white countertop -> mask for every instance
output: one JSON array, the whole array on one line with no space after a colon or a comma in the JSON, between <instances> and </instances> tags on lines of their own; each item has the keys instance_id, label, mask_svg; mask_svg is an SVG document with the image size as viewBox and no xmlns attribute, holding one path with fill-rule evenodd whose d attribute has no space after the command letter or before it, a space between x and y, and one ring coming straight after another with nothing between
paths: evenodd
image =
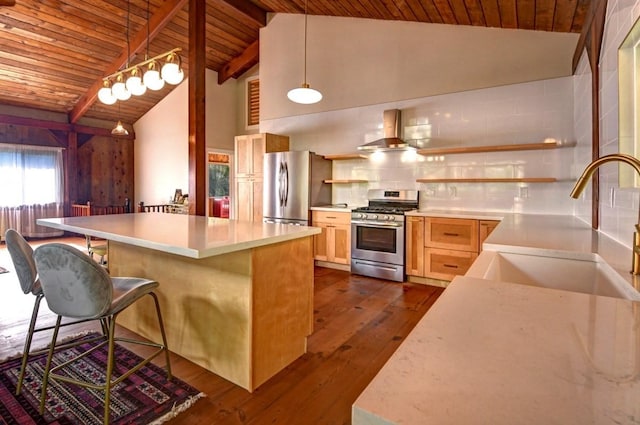
<instances>
[{"instance_id":1,"label":"white countertop","mask_svg":"<svg viewBox=\"0 0 640 425\"><path fill-rule=\"evenodd\" d=\"M102 215L98 216L38 219L37 224L76 233L85 234L137 246L198 259L252 248L319 234L321 229L312 227L240 221L200 216L159 213L135 213L129 214Z\"/></svg>"},{"instance_id":2,"label":"white countertop","mask_svg":"<svg viewBox=\"0 0 640 425\"><path fill-rule=\"evenodd\" d=\"M622 299L458 276L447 288L353 405L353 425L407 424L426 425L483 423L490 424L601 424L640 423L640 303ZM572 216L504 214L500 223L484 243L483 249L525 254L606 262L630 283L635 279L629 272L631 264L631 250L593 229L586 223Z\"/></svg>"},{"instance_id":3,"label":"white countertop","mask_svg":"<svg viewBox=\"0 0 640 425\"><path fill-rule=\"evenodd\" d=\"M483 211L457 210L451 209L428 209L421 209L407 212L405 215L410 216L435 217L448 218L475 219L488 220L502 220L507 215L512 213L491 212Z\"/></svg>"},{"instance_id":4,"label":"white countertop","mask_svg":"<svg viewBox=\"0 0 640 425\"><path fill-rule=\"evenodd\" d=\"M353 424L413 424L417 425L504 424L636 424L640 416L640 353L639 306L631 301L457 276L354 404Z\"/></svg>"},{"instance_id":5,"label":"white countertop","mask_svg":"<svg viewBox=\"0 0 640 425\"><path fill-rule=\"evenodd\" d=\"M358 207L359 206L354 205L336 204L338 205L331 205L311 207L310 210L315 211L340 212L349 212L349 213L354 209Z\"/></svg>"}]
</instances>

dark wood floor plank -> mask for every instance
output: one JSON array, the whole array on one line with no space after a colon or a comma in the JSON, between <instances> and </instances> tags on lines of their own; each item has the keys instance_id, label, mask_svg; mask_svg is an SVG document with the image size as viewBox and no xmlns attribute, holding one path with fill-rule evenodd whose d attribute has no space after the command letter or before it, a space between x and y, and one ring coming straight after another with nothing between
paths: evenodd
<instances>
[{"instance_id":1,"label":"dark wood floor plank","mask_svg":"<svg viewBox=\"0 0 640 425\"><path fill-rule=\"evenodd\" d=\"M351 405L419 321L443 292L443 288L385 281L325 268L316 268L314 283L314 333L308 338L308 352L257 389L251 393L173 353L171 357L173 374L202 391L206 396L189 409L166 423L176 425L241 424L245 425L280 424L351 424ZM34 297L21 293L14 273L0 274L0 359L21 352ZM8 257L4 244L0 244L0 266L13 269L12 264L7 265ZM86 325L64 328L62 337L89 329ZM55 318L44 304L39 320L53 322ZM44 346L49 342L50 334L43 332L33 343L37 346ZM61 240L83 248L83 238L66 238ZM117 333L124 336L135 336L131 332L119 327ZM161 356L153 361L162 367L165 358ZM145 348L136 347L132 350L144 354ZM33 241L33 245L50 241Z\"/></svg>"}]
</instances>

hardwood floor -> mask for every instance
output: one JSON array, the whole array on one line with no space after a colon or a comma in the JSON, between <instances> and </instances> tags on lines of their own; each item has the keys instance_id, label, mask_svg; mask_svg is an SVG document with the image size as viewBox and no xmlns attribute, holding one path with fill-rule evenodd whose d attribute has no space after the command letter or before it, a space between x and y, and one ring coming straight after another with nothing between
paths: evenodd
<instances>
[{"instance_id":1,"label":"hardwood floor","mask_svg":"<svg viewBox=\"0 0 640 425\"><path fill-rule=\"evenodd\" d=\"M351 424L351 405L415 325L442 293L442 288L407 283L403 284L354 275L341 271L323 268L315 268L314 333L308 338L308 352L252 393L247 391L176 355L171 356L173 374L204 392L206 396L185 412L168 422L173 425L236 424L336 424ZM5 358L21 352L34 298L21 292L5 244L0 244L0 266L10 269L10 273L0 274L0 358ZM54 318L43 303L38 323L53 322ZM34 340L34 348L46 345L50 337L49 332L42 332ZM66 336L96 326L83 324L76 327L66 327L63 331ZM63 242L73 244L84 249L84 238L64 238ZM120 335L132 334L123 327L117 331ZM161 357L156 364L163 365ZM34 240L31 245L42 243ZM133 349L140 352L145 349Z\"/></svg>"}]
</instances>

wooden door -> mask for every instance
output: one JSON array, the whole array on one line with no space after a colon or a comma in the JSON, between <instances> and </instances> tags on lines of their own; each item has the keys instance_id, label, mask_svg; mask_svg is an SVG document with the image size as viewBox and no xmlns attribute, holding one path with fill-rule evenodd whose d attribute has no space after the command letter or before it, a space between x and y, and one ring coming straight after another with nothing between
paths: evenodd
<instances>
[{"instance_id":1,"label":"wooden door","mask_svg":"<svg viewBox=\"0 0 640 425\"><path fill-rule=\"evenodd\" d=\"M408 275L424 277L424 218L409 216L406 221L406 272Z\"/></svg>"},{"instance_id":2,"label":"wooden door","mask_svg":"<svg viewBox=\"0 0 640 425\"><path fill-rule=\"evenodd\" d=\"M250 175L253 173L253 142L250 136L235 136L235 160L236 177L242 177Z\"/></svg>"},{"instance_id":3,"label":"wooden door","mask_svg":"<svg viewBox=\"0 0 640 425\"><path fill-rule=\"evenodd\" d=\"M254 187L253 179L249 178L236 179L236 219L244 221L253 221L253 209Z\"/></svg>"},{"instance_id":4,"label":"wooden door","mask_svg":"<svg viewBox=\"0 0 640 425\"><path fill-rule=\"evenodd\" d=\"M350 264L350 255L351 243L350 238L351 228L350 224L336 224L332 226L332 244L330 245L333 249L333 255L330 256L330 261L341 264Z\"/></svg>"},{"instance_id":5,"label":"wooden door","mask_svg":"<svg viewBox=\"0 0 640 425\"><path fill-rule=\"evenodd\" d=\"M321 229L321 233L314 236L314 259L321 261L328 261L328 226L326 223L322 223L314 222L313 226Z\"/></svg>"}]
</instances>

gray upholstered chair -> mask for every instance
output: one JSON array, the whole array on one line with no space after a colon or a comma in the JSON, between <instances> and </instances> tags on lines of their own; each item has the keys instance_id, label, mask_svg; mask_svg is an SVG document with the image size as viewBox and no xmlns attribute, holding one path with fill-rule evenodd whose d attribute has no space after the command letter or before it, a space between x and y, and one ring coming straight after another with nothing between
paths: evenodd
<instances>
[{"instance_id":1,"label":"gray upholstered chair","mask_svg":"<svg viewBox=\"0 0 640 425\"><path fill-rule=\"evenodd\" d=\"M58 315L44 372L40 408L43 415L48 382L52 380L57 380L104 391L104 423L108 424L110 413L109 405L111 388L116 385L164 351L166 358L167 376L171 380L171 370L164 327L157 297L153 291L159 285L156 281L132 277L110 277L106 270L84 253L72 246L58 243L50 243L38 247L34 253L34 257L44 295L50 310ZM108 357L105 383L101 385L91 382L80 381L56 372L73 363L73 360L52 368L51 364L60 323L62 317L87 320L101 320L106 326L107 334L99 344L108 344ZM150 295L154 301L162 340L162 344L115 337L116 318L118 314L145 295ZM155 351L136 366L114 379L112 375L114 368L114 347L116 340L156 347Z\"/></svg>"},{"instance_id":2,"label":"gray upholstered chair","mask_svg":"<svg viewBox=\"0 0 640 425\"><path fill-rule=\"evenodd\" d=\"M7 248L9 252L22 290L26 294L32 293L35 297L35 301L24 346L20 371L16 389L16 394L20 394L30 350L33 334L36 330L35 327L41 301L43 297L42 289L37 276L36 266L33 257L33 250L26 240L14 229L8 229L5 233L5 237Z\"/></svg>"},{"instance_id":3,"label":"gray upholstered chair","mask_svg":"<svg viewBox=\"0 0 640 425\"><path fill-rule=\"evenodd\" d=\"M35 332L45 331L54 329L54 326L45 326L36 328L37 317L38 317L40 304L44 296L38 276L35 261L33 257L33 250L27 241L14 229L8 229L5 233L5 237L7 248L11 257L22 291L26 294L30 293L35 296L35 300L23 350L22 359L16 390L18 396L21 392L29 355L42 352L42 349L32 353L31 348L32 339ZM59 326L65 326L82 322L86 320L77 320L67 321ZM103 332L106 336L106 329L103 325ZM58 347L63 349L65 344Z\"/></svg>"}]
</instances>

